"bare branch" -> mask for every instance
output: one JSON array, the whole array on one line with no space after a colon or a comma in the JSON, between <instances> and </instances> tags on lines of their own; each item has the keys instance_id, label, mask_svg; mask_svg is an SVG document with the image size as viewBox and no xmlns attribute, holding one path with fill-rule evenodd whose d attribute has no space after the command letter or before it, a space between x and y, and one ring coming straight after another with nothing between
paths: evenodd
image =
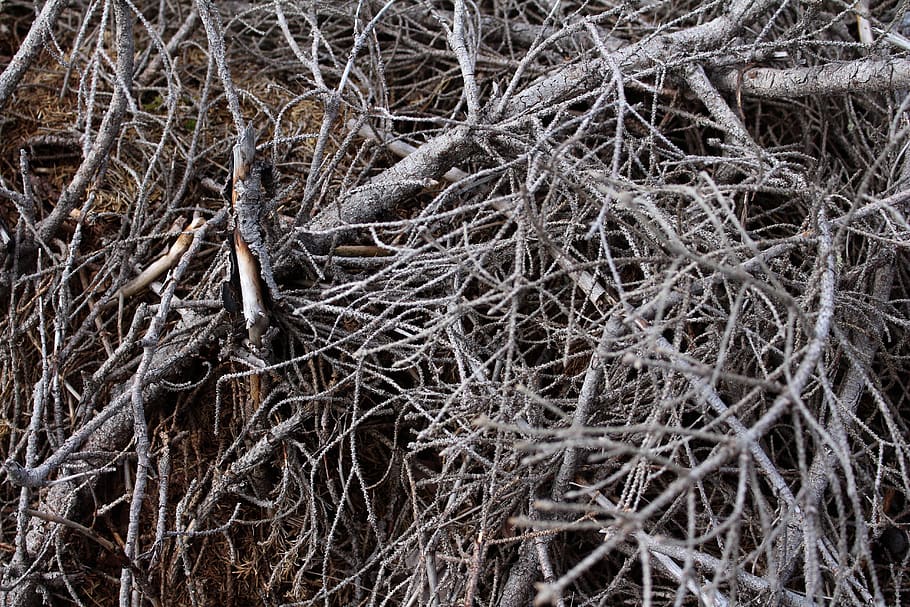
<instances>
[{"instance_id":1,"label":"bare branch","mask_svg":"<svg viewBox=\"0 0 910 607\"><path fill-rule=\"evenodd\" d=\"M339 2L215 3L208 0L74 0L68 3L4 0L0 59L14 60L0 77L0 310L0 477L0 501L12 522L0 528L0 603L26 607L49 601L89 604L526 605L728 605L893 604L908 592L902 567L910 546L910 441L905 423L910 295L903 257L910 243L906 52L910 24L900 3L759 1L474 3Z\"/></svg>"},{"instance_id":2,"label":"bare branch","mask_svg":"<svg viewBox=\"0 0 910 607\"><path fill-rule=\"evenodd\" d=\"M712 79L722 91L737 91L744 95L766 98L788 98L818 95L843 95L851 93L868 93L899 90L910 87L910 60L896 58L887 60L869 59L858 59L846 62L832 63L814 66L782 69L754 67L746 70L734 69L712 73Z\"/></svg>"},{"instance_id":3,"label":"bare branch","mask_svg":"<svg viewBox=\"0 0 910 607\"><path fill-rule=\"evenodd\" d=\"M0 110L6 105L25 73L29 68L39 53L59 16L68 3L67 0L48 0L43 6L33 22L26 37L13 57L0 75Z\"/></svg>"}]
</instances>

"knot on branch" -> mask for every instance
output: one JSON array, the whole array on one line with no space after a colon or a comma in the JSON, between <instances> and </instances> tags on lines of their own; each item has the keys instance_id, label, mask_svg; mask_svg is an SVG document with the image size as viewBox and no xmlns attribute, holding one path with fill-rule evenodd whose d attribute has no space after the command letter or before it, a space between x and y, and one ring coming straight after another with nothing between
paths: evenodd
<instances>
[{"instance_id":1,"label":"knot on branch","mask_svg":"<svg viewBox=\"0 0 910 607\"><path fill-rule=\"evenodd\" d=\"M7 474L9 479L14 485L34 488L46 485L46 480L34 469L25 467L11 459L4 462L3 467Z\"/></svg>"}]
</instances>

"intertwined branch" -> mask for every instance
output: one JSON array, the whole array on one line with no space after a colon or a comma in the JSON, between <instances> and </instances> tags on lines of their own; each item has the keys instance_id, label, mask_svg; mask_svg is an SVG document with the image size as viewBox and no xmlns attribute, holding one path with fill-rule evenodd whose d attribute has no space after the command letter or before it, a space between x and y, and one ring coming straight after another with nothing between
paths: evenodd
<instances>
[{"instance_id":1,"label":"intertwined branch","mask_svg":"<svg viewBox=\"0 0 910 607\"><path fill-rule=\"evenodd\" d=\"M449 605L606 604L890 604L907 591L907 331L908 73L904 3L762 0L696 3L185 2L63 1L0 3L0 102L0 235L5 246L2 378L2 595L4 604L361 604Z\"/></svg>"}]
</instances>

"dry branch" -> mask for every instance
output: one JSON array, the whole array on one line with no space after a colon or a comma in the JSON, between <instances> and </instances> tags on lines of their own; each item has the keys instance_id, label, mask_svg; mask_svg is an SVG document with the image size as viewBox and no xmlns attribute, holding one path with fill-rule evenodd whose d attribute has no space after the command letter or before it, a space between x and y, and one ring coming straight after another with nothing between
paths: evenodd
<instances>
[{"instance_id":1,"label":"dry branch","mask_svg":"<svg viewBox=\"0 0 910 607\"><path fill-rule=\"evenodd\" d=\"M235 224L231 242L238 280L242 311L250 342L258 355L263 346L263 337L269 325L269 313L266 298L266 286L270 287L272 299L279 299L278 290L272 277L271 266L261 231L261 222L265 200L261 175L262 166L254 165L255 147L255 132L252 125L248 125L233 148L232 203ZM251 408L249 414L258 409L262 398L260 376L255 374L250 376L250 388Z\"/></svg>"},{"instance_id":2,"label":"dry branch","mask_svg":"<svg viewBox=\"0 0 910 607\"><path fill-rule=\"evenodd\" d=\"M902 3L819 4L769 0L716 3L217 3L206 0L44 3L40 16L27 0L6 0L0 10L0 106L0 220L4 233L0 424L3 466L0 498L11 522L0 530L0 590L5 605L64 604L526 605L536 591L537 603L610 605L751 604L893 604L905 595L910 493L910 443L906 426L908 281L906 34ZM197 218L163 257L156 250L189 217Z\"/></svg>"},{"instance_id":3,"label":"dry branch","mask_svg":"<svg viewBox=\"0 0 910 607\"><path fill-rule=\"evenodd\" d=\"M22 78L33 62L40 51L60 14L67 4L67 0L52 0L45 3L31 25L28 34L13 57L0 74L0 109L4 108Z\"/></svg>"},{"instance_id":4,"label":"dry branch","mask_svg":"<svg viewBox=\"0 0 910 607\"><path fill-rule=\"evenodd\" d=\"M130 297L146 289L155 281L162 277L164 273L174 267L189 247L193 239L193 235L196 230L204 225L205 220L200 217L195 217L187 228L181 231L167 252L153 262L138 275L118 291L124 297Z\"/></svg>"},{"instance_id":5,"label":"dry branch","mask_svg":"<svg viewBox=\"0 0 910 607\"><path fill-rule=\"evenodd\" d=\"M755 67L746 70L730 69L714 73L712 78L722 90L739 92L744 95L767 98L788 98L818 95L844 95L850 93L871 93L904 89L910 87L910 59L897 58L888 60L858 59L846 62L824 64L816 66L780 69Z\"/></svg>"},{"instance_id":6,"label":"dry branch","mask_svg":"<svg viewBox=\"0 0 910 607\"><path fill-rule=\"evenodd\" d=\"M116 32L116 68L113 97L98 128L97 134L89 147L86 155L72 179L61 193L53 210L38 226L38 238L45 242L51 239L72 210L83 203L83 198L90 184L105 161L115 140L119 135L120 130L132 92L130 88L133 78L133 57L134 47L132 10L126 2L113 2Z\"/></svg>"},{"instance_id":7,"label":"dry branch","mask_svg":"<svg viewBox=\"0 0 910 607\"><path fill-rule=\"evenodd\" d=\"M40 509L46 509L54 516L70 519L83 510L91 491L105 474L113 471L139 424L143 423L127 405L132 399L135 405L154 398L163 386L159 382L178 377L189 356L204 345L213 332L219 329L219 324L211 324L200 331L196 341L182 348L160 344L158 335L154 333L147 347L143 373L132 378L113 392L114 396L108 404L39 465L35 462L27 467L9 459L4 464L9 480L23 487L23 491L50 484L49 490L42 496ZM22 529L25 562L18 567L34 567L47 558L46 550L47 542L61 531L52 525L55 521L48 517L27 517L27 509L23 509L28 526ZM193 241L177 268L156 318L159 332L169 309L168 300L189 263L202 244L207 228L218 225L224 219L216 217L194 234ZM13 605L30 605L37 597L38 578L30 577L10 585L6 600ZM134 317L130 335L147 319L146 309L141 306ZM126 553L127 563L135 557L135 547ZM140 490L133 499L140 505L143 495ZM109 360L114 363L121 354L118 350ZM86 469L79 461L98 464ZM134 347L137 342L127 342L128 347ZM57 477L51 484L50 477L55 473ZM130 541L135 542L136 527Z\"/></svg>"},{"instance_id":8,"label":"dry branch","mask_svg":"<svg viewBox=\"0 0 910 607\"><path fill-rule=\"evenodd\" d=\"M365 184L354 189L341 199L326 206L306 226L309 250L325 254L336 237L333 230L374 222L392 209L397 204L435 184L435 180L443 176L456 165L465 162L476 147L469 127L457 127L421 146L416 151Z\"/></svg>"}]
</instances>

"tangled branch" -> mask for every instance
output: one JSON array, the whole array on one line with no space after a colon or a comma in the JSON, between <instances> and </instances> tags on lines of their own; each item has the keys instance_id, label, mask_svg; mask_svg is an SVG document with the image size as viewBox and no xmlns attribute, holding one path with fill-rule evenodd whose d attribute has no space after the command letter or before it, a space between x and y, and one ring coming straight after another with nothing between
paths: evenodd
<instances>
[{"instance_id":1,"label":"tangled branch","mask_svg":"<svg viewBox=\"0 0 910 607\"><path fill-rule=\"evenodd\" d=\"M466 605L687 604L894 604L905 590L908 546L907 342L908 63L903 3L748 1L694 3L238 2L89 2L5 2L0 9L0 200L0 294L4 298L0 493L10 523L0 529L0 593L4 604Z\"/></svg>"}]
</instances>

